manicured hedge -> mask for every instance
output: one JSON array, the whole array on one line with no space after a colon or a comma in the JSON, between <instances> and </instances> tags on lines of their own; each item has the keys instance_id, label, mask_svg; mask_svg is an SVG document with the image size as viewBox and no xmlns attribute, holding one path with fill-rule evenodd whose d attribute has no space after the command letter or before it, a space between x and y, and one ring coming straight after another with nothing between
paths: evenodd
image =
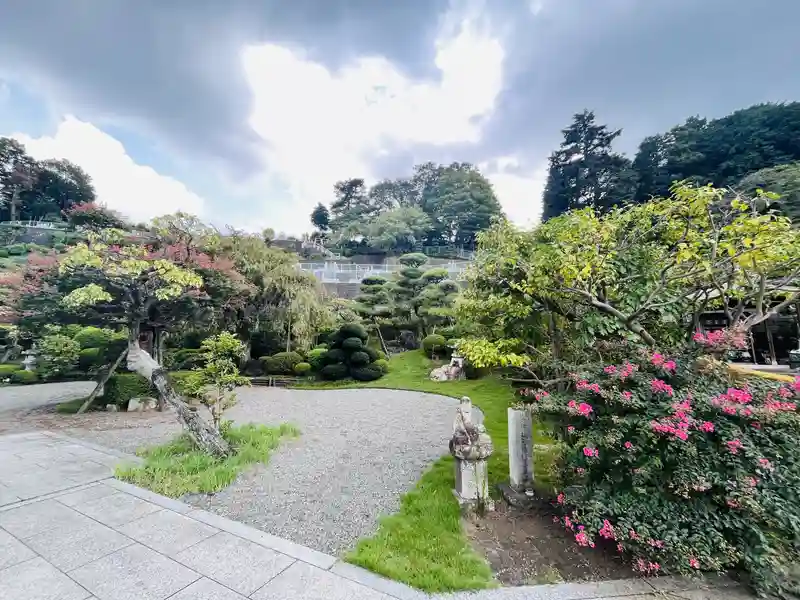
<instances>
[{"instance_id":1,"label":"manicured hedge","mask_svg":"<svg viewBox=\"0 0 800 600\"><path fill-rule=\"evenodd\" d=\"M137 374L133 373L121 373L111 376L104 387L103 400L105 404L115 404L120 407L125 407L131 398L152 396L154 391L149 381Z\"/></svg>"},{"instance_id":2,"label":"manicured hedge","mask_svg":"<svg viewBox=\"0 0 800 600\"><path fill-rule=\"evenodd\" d=\"M33 371L28 371L24 370L19 370L12 373L10 378L12 383L19 384L30 384L39 382L39 377L37 373Z\"/></svg>"}]
</instances>

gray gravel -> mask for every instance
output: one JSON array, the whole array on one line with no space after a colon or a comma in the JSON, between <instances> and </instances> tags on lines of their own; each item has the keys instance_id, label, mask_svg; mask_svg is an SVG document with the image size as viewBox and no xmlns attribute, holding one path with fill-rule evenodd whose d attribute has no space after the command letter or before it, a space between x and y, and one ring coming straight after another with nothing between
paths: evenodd
<instances>
[{"instance_id":1,"label":"gray gravel","mask_svg":"<svg viewBox=\"0 0 800 600\"><path fill-rule=\"evenodd\" d=\"M211 497L192 497L190 503L211 511L327 553L338 554L353 547L356 541L376 532L378 517L398 511L400 494L411 489L432 462L447 452L457 400L429 394L391 390L336 390L314 391L250 388L241 391L239 404L227 413L237 422L292 423L301 429L301 437L281 445L268 464L241 475L233 485Z\"/></svg>"},{"instance_id":2,"label":"gray gravel","mask_svg":"<svg viewBox=\"0 0 800 600\"><path fill-rule=\"evenodd\" d=\"M229 487L213 496L197 495L183 499L191 504L330 554L338 554L354 547L356 541L376 532L378 517L398 511L400 496L412 488L433 461L446 453L458 400L437 395L393 390L292 390L269 388L246 388L239 390L239 403L225 414L239 424L252 422L276 425L286 422L296 425L302 433L298 439L284 441L266 466L257 466L244 473ZM33 413L15 423L15 427L56 429L66 434L132 454L137 448L169 441L181 430L171 413L95 413L79 416ZM30 387L0 389L0 405L8 391L41 388ZM481 419L477 408L473 418Z\"/></svg>"},{"instance_id":3,"label":"gray gravel","mask_svg":"<svg viewBox=\"0 0 800 600\"><path fill-rule=\"evenodd\" d=\"M73 382L54 383L14 386L6 386L0 387L0 413L23 410L29 410L44 406L87 396L96 385L92 382Z\"/></svg>"}]
</instances>

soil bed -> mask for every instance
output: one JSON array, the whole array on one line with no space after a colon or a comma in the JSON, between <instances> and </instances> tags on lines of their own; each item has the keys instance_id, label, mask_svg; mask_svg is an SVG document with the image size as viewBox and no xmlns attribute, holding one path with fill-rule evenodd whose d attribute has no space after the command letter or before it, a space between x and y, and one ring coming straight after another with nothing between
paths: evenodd
<instances>
[{"instance_id":1,"label":"soil bed","mask_svg":"<svg viewBox=\"0 0 800 600\"><path fill-rule=\"evenodd\" d=\"M487 558L501 585L514 586L564 582L577 582L622 579L635 577L634 571L614 552L613 546L598 546L593 549L580 547L575 543L574 534L552 520L556 514L553 509L544 503L529 509L521 509L510 506L503 501L498 501L496 510L479 519L471 519L465 523L465 530L475 548Z\"/></svg>"}]
</instances>

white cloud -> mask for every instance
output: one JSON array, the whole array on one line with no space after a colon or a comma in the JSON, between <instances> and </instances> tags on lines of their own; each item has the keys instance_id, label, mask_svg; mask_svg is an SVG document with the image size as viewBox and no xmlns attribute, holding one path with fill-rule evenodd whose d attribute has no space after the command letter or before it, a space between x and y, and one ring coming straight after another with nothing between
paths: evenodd
<instances>
[{"instance_id":1,"label":"white cloud","mask_svg":"<svg viewBox=\"0 0 800 600\"><path fill-rule=\"evenodd\" d=\"M135 222L148 220L153 217L181 210L199 215L204 214L204 200L176 179L160 174L151 167L138 164L128 155L122 143L93 125L67 115L58 126L53 137L34 138L22 133L11 135L25 145L29 154L39 160L50 158L64 158L78 164L92 177L99 201L127 216Z\"/></svg>"},{"instance_id":2,"label":"white cloud","mask_svg":"<svg viewBox=\"0 0 800 600\"><path fill-rule=\"evenodd\" d=\"M271 43L246 48L242 56L245 73L255 98L249 124L268 144L265 158L273 174L288 185L293 204L276 208L269 216L277 221L274 227L294 231L306 229L307 216L314 204L330 199L334 182L349 177L362 177L371 181L370 157L417 144L443 145L457 143L476 143L480 142L482 120L491 115L502 87L504 51L499 41L478 28L474 22L465 20L453 35L442 34L436 44L435 63L440 72L439 82L411 80L384 57L363 57L334 73L294 51Z\"/></svg>"},{"instance_id":3,"label":"white cloud","mask_svg":"<svg viewBox=\"0 0 800 600\"><path fill-rule=\"evenodd\" d=\"M499 199L508 217L515 223L521 226L530 227L540 222L542 213L542 198L547 176L547 162L529 172L521 174L509 171L518 167L518 160L513 157L500 157L491 162L479 165L482 171L491 182Z\"/></svg>"}]
</instances>

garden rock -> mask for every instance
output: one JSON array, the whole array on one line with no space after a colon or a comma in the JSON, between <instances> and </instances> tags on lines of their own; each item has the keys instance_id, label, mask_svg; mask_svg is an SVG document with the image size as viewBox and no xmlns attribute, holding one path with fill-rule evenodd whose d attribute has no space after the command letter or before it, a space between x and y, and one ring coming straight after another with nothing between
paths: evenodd
<instances>
[{"instance_id":1,"label":"garden rock","mask_svg":"<svg viewBox=\"0 0 800 600\"><path fill-rule=\"evenodd\" d=\"M439 382L463 379L464 375L463 358L455 356L451 360L450 364L442 366L432 370L429 377L433 381L439 381Z\"/></svg>"},{"instance_id":2,"label":"garden rock","mask_svg":"<svg viewBox=\"0 0 800 600\"><path fill-rule=\"evenodd\" d=\"M131 398L128 403L127 412L144 412L154 410L157 405L157 400L149 397L138 397L136 398Z\"/></svg>"},{"instance_id":3,"label":"garden rock","mask_svg":"<svg viewBox=\"0 0 800 600\"><path fill-rule=\"evenodd\" d=\"M118 405L114 404L107 404L105 408L106 412L117 412L120 410L119 409Z\"/></svg>"}]
</instances>

